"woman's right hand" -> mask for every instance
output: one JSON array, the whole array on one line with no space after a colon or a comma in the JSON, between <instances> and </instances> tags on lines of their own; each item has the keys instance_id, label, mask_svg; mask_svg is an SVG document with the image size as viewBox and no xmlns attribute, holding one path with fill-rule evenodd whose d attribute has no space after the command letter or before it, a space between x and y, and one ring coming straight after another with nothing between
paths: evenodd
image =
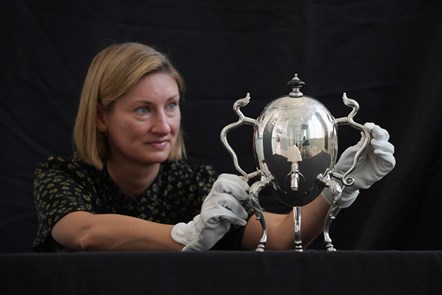
<instances>
[{"instance_id":1,"label":"woman's right hand","mask_svg":"<svg viewBox=\"0 0 442 295\"><path fill-rule=\"evenodd\" d=\"M184 245L183 251L202 251L211 249L230 229L230 224L236 224L242 226L246 225L248 216L247 212L239 202L248 200L248 193L249 185L240 177L233 174L221 174L213 186L211 190L203 202L200 214L194 217L193 220L187 223L179 223L174 226L171 233L173 239L177 242Z\"/></svg>"}]
</instances>

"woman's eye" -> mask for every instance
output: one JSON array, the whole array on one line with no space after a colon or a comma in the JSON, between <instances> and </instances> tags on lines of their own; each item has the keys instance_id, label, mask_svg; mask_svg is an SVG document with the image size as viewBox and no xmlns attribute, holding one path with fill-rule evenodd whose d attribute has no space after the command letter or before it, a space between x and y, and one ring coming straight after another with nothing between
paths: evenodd
<instances>
[{"instance_id":1,"label":"woman's eye","mask_svg":"<svg viewBox=\"0 0 442 295\"><path fill-rule=\"evenodd\" d=\"M143 114L141 115L148 114L150 113L150 110L146 107L141 107L143 108L139 108L135 111L139 114Z\"/></svg>"},{"instance_id":2,"label":"woman's eye","mask_svg":"<svg viewBox=\"0 0 442 295\"><path fill-rule=\"evenodd\" d=\"M176 103L171 103L167 105L167 109L170 110L175 110L178 106L178 104Z\"/></svg>"}]
</instances>

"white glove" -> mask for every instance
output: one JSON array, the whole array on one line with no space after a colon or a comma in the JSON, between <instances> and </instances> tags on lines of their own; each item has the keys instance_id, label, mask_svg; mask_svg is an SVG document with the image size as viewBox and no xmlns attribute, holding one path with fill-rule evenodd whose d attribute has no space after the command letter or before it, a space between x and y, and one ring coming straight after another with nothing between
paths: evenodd
<instances>
[{"instance_id":1,"label":"white glove","mask_svg":"<svg viewBox=\"0 0 442 295\"><path fill-rule=\"evenodd\" d=\"M239 176L231 174L222 174L216 181L208 195L203 202L200 214L195 216L193 220L187 223L179 223L174 226L171 233L173 239L177 242L184 245L183 251L201 251L208 250L214 246L230 229L230 224L236 224L242 226L247 224L248 213L239 202L248 200L248 195L247 191L249 187L247 183Z\"/></svg>"},{"instance_id":2,"label":"white glove","mask_svg":"<svg viewBox=\"0 0 442 295\"><path fill-rule=\"evenodd\" d=\"M342 193L342 198L339 207L344 208L349 207L355 200L359 193L359 189L367 189L373 184L381 179L391 171L395 167L396 161L394 157L394 147L389 141L389 135L388 131L372 123L365 123L364 126L371 135L372 139L370 143L363 153L359 157L356 167L350 174L355 180L353 185L345 187ZM348 148L343 152L339 160L334 167L335 172L342 174L346 173L350 168L353 162L354 157L356 153L362 146L364 139L364 133L362 133L362 138L356 145ZM330 205L332 202L333 195L329 188L325 188L321 194Z\"/></svg>"}]
</instances>

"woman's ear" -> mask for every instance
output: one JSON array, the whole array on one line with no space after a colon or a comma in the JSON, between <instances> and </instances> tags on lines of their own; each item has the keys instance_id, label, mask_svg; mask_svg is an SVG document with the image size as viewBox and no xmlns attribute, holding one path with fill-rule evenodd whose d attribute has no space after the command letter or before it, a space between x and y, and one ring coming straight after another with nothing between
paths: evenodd
<instances>
[{"instance_id":1,"label":"woman's ear","mask_svg":"<svg viewBox=\"0 0 442 295\"><path fill-rule=\"evenodd\" d=\"M105 112L104 108L100 103L97 107L96 121L97 129L101 132L107 132L107 126L105 116Z\"/></svg>"}]
</instances>

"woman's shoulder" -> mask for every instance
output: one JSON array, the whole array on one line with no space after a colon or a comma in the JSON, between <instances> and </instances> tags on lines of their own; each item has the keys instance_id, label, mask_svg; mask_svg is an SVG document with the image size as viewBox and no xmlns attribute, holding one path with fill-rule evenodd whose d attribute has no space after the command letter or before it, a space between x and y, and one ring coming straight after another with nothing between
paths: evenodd
<instances>
[{"instance_id":1,"label":"woman's shoulder","mask_svg":"<svg viewBox=\"0 0 442 295\"><path fill-rule=\"evenodd\" d=\"M79 161L75 156L75 155L64 156L60 156L50 155L45 159L38 164L36 171L43 169L50 168L57 168L70 167L72 168L81 166Z\"/></svg>"},{"instance_id":2,"label":"woman's shoulder","mask_svg":"<svg viewBox=\"0 0 442 295\"><path fill-rule=\"evenodd\" d=\"M63 173L79 175L87 174L91 173L96 169L92 166L84 162L80 159L74 154L69 156L48 156L44 161L40 162L34 172L36 176L50 172L59 172Z\"/></svg>"}]
</instances>

